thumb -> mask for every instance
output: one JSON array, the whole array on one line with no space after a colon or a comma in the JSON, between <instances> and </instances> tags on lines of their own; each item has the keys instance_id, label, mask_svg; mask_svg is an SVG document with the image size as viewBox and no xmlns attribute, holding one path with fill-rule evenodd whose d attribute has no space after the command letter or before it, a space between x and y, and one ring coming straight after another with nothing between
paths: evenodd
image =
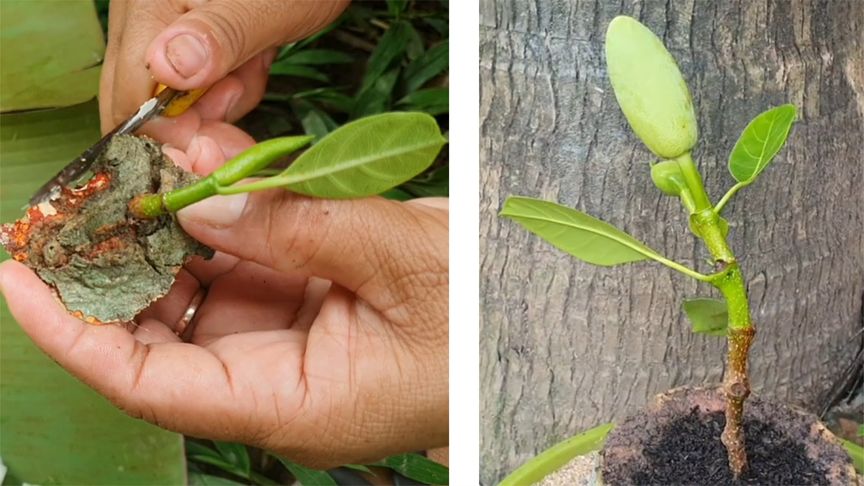
<instances>
[{"instance_id":1,"label":"thumb","mask_svg":"<svg viewBox=\"0 0 864 486\"><path fill-rule=\"evenodd\" d=\"M191 236L217 250L279 270L328 279L353 292L377 308L391 308L412 299L446 289L448 262L447 211L440 208L371 198L354 200L328 200L307 198L279 190L248 194L212 197L182 210L178 214L179 221Z\"/></svg>"},{"instance_id":2,"label":"thumb","mask_svg":"<svg viewBox=\"0 0 864 486\"><path fill-rule=\"evenodd\" d=\"M319 2L302 1L276 2L269 0L213 0L190 10L163 30L149 45L145 57L153 77L158 81L176 89L189 89L210 86L263 50L310 35L334 20L347 4L346 0Z\"/></svg>"}]
</instances>

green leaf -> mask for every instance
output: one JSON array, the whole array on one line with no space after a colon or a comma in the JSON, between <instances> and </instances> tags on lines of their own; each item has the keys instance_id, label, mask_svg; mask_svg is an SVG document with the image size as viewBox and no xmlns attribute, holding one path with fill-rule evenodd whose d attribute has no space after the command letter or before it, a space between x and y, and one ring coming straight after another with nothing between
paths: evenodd
<instances>
[{"instance_id":1,"label":"green leaf","mask_svg":"<svg viewBox=\"0 0 864 486\"><path fill-rule=\"evenodd\" d=\"M306 134L315 136L317 140L322 138L332 131L338 128L338 124L325 112L319 109L312 104L301 99L295 101L292 105L295 113L300 120Z\"/></svg>"},{"instance_id":2,"label":"green leaf","mask_svg":"<svg viewBox=\"0 0 864 486\"><path fill-rule=\"evenodd\" d=\"M391 98L400 70L399 68L395 68L376 79L376 80L370 88L362 92L356 99L352 108L351 114L351 118L355 119L382 113L388 110L390 106Z\"/></svg>"},{"instance_id":3,"label":"green leaf","mask_svg":"<svg viewBox=\"0 0 864 486\"><path fill-rule=\"evenodd\" d=\"M240 483L224 478L210 475L198 472L190 472L189 477L189 486L239 486L247 484L245 483Z\"/></svg>"},{"instance_id":4,"label":"green leaf","mask_svg":"<svg viewBox=\"0 0 864 486\"><path fill-rule=\"evenodd\" d=\"M1 1L0 6L0 53L0 111L7 112L39 108L60 107L84 102L96 96L104 45L102 33L93 2Z\"/></svg>"},{"instance_id":5,"label":"green leaf","mask_svg":"<svg viewBox=\"0 0 864 486\"><path fill-rule=\"evenodd\" d=\"M311 79L323 82L329 82L328 76L320 71L303 65L288 63L280 61L273 64L270 69L270 74L275 75L280 75L298 77Z\"/></svg>"},{"instance_id":6,"label":"green leaf","mask_svg":"<svg viewBox=\"0 0 864 486\"><path fill-rule=\"evenodd\" d=\"M412 194L417 197L449 197L449 164L435 169L426 174L417 177L402 185L401 187Z\"/></svg>"},{"instance_id":7,"label":"green leaf","mask_svg":"<svg viewBox=\"0 0 864 486\"><path fill-rule=\"evenodd\" d=\"M381 38L378 44L369 59L365 76L364 77L360 91L361 93L372 87L375 82L402 56L413 36L411 26L407 22L401 21L394 21Z\"/></svg>"},{"instance_id":8,"label":"green leaf","mask_svg":"<svg viewBox=\"0 0 864 486\"><path fill-rule=\"evenodd\" d=\"M861 446L855 443L844 439L839 439L851 458L855 468L859 474L864 474L864 447Z\"/></svg>"},{"instance_id":9,"label":"green leaf","mask_svg":"<svg viewBox=\"0 0 864 486\"><path fill-rule=\"evenodd\" d=\"M216 457L209 455L190 454L186 457L191 461L216 467L228 473L233 474L239 477L244 478L248 477L248 473L246 473L241 469L235 465L220 456L221 457Z\"/></svg>"},{"instance_id":10,"label":"green leaf","mask_svg":"<svg viewBox=\"0 0 864 486\"><path fill-rule=\"evenodd\" d=\"M728 324L728 310L726 302L722 300L710 298L695 298L693 299L686 299L683 303L682 307L691 323L693 332L699 333L703 333L716 336L725 336Z\"/></svg>"},{"instance_id":11,"label":"green leaf","mask_svg":"<svg viewBox=\"0 0 864 486\"><path fill-rule=\"evenodd\" d=\"M423 86L426 82L442 73L448 67L449 59L449 42L445 41L425 51L420 57L413 61L405 68L403 76L405 85L405 89L407 93L411 93Z\"/></svg>"},{"instance_id":12,"label":"green leaf","mask_svg":"<svg viewBox=\"0 0 864 486\"><path fill-rule=\"evenodd\" d=\"M860 437L864 437L864 424L859 424L857 431L857 436Z\"/></svg>"},{"instance_id":13,"label":"green leaf","mask_svg":"<svg viewBox=\"0 0 864 486\"><path fill-rule=\"evenodd\" d=\"M294 93L292 96L293 99L300 99L319 102L328 106L339 112L344 113L350 112L354 103L353 98L344 94L337 88L326 87Z\"/></svg>"},{"instance_id":14,"label":"green leaf","mask_svg":"<svg viewBox=\"0 0 864 486\"><path fill-rule=\"evenodd\" d=\"M425 52L425 46L423 38L420 34L414 27L412 24L408 23L408 28L409 32L408 41L405 47L405 55L408 60L412 61L420 57Z\"/></svg>"},{"instance_id":15,"label":"green leaf","mask_svg":"<svg viewBox=\"0 0 864 486\"><path fill-rule=\"evenodd\" d=\"M431 460L419 454L413 453L405 454L392 456L372 465L384 467L388 468L412 480L427 484L436 485L444 485L449 484L449 468Z\"/></svg>"},{"instance_id":16,"label":"green leaf","mask_svg":"<svg viewBox=\"0 0 864 486\"><path fill-rule=\"evenodd\" d=\"M599 450L603 447L607 436L615 425L608 423L591 429L555 445L529 460L500 482L498 486L519 486L535 484L551 473L559 469L575 458Z\"/></svg>"},{"instance_id":17,"label":"green leaf","mask_svg":"<svg viewBox=\"0 0 864 486\"><path fill-rule=\"evenodd\" d=\"M388 113L358 120L347 124L334 131L301 155L278 178L284 186L295 192L311 196L330 198L353 198L375 195L409 180L429 167L446 141L442 136L434 118L422 113Z\"/></svg>"},{"instance_id":18,"label":"green leaf","mask_svg":"<svg viewBox=\"0 0 864 486\"><path fill-rule=\"evenodd\" d=\"M349 464L345 464L347 465L340 466L342 467L365 473L374 475L374 473L367 467L363 465Z\"/></svg>"},{"instance_id":19,"label":"green leaf","mask_svg":"<svg viewBox=\"0 0 864 486\"><path fill-rule=\"evenodd\" d=\"M295 53L281 60L280 63L307 65L319 65L340 64L351 63L355 59L350 55L344 52L330 49L307 49Z\"/></svg>"},{"instance_id":20,"label":"green leaf","mask_svg":"<svg viewBox=\"0 0 864 486\"><path fill-rule=\"evenodd\" d=\"M794 105L786 104L771 109L762 113L752 120L745 129L731 152L728 164L729 170L732 175L738 182L746 184L752 183L771 161L785 143L792 125L796 117L796 109Z\"/></svg>"},{"instance_id":21,"label":"green leaf","mask_svg":"<svg viewBox=\"0 0 864 486\"><path fill-rule=\"evenodd\" d=\"M661 255L637 240L607 223L570 208L550 202L519 196L511 196L505 202L500 214L517 222L556 247L582 260L596 265L609 266L650 259L663 259Z\"/></svg>"},{"instance_id":22,"label":"green leaf","mask_svg":"<svg viewBox=\"0 0 864 486\"><path fill-rule=\"evenodd\" d=\"M414 111L421 111L434 116L449 112L449 88L431 88L416 91L398 101L397 105L402 108Z\"/></svg>"},{"instance_id":23,"label":"green leaf","mask_svg":"<svg viewBox=\"0 0 864 486\"><path fill-rule=\"evenodd\" d=\"M433 28L437 33L443 37L449 37L449 22L444 19L433 17L427 17L423 18L423 22Z\"/></svg>"},{"instance_id":24,"label":"green leaf","mask_svg":"<svg viewBox=\"0 0 864 486\"><path fill-rule=\"evenodd\" d=\"M277 460L282 463L295 478L299 482L301 486L338 486L335 480L325 471L321 471L310 469L287 460L281 457L273 455Z\"/></svg>"},{"instance_id":25,"label":"green leaf","mask_svg":"<svg viewBox=\"0 0 864 486\"><path fill-rule=\"evenodd\" d=\"M405 9L407 4L407 0L387 0L388 11L390 15L398 18Z\"/></svg>"},{"instance_id":26,"label":"green leaf","mask_svg":"<svg viewBox=\"0 0 864 486\"><path fill-rule=\"evenodd\" d=\"M10 314L4 300L0 298L0 426L2 433L0 453L11 475L34 484L181 484L186 476L182 437L126 415L88 387L74 378L39 350L22 331ZM98 104L94 101L68 108L0 114L0 213L4 222L19 217L22 208L35 190L99 137ZM0 250L0 260L8 257Z\"/></svg>"},{"instance_id":27,"label":"green leaf","mask_svg":"<svg viewBox=\"0 0 864 486\"><path fill-rule=\"evenodd\" d=\"M379 194L381 197L392 200L399 201L407 201L415 198L416 197L412 194L399 188L393 188Z\"/></svg>"},{"instance_id":28,"label":"green leaf","mask_svg":"<svg viewBox=\"0 0 864 486\"><path fill-rule=\"evenodd\" d=\"M217 441L213 441L218 451L224 459L235 466L241 471L243 476L248 476L251 469L251 464L248 452L245 445L241 444Z\"/></svg>"}]
</instances>

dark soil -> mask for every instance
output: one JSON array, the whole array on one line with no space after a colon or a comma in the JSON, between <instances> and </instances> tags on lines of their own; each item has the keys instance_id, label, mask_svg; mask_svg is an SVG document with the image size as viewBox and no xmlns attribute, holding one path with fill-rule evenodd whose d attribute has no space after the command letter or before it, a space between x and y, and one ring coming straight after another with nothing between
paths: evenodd
<instances>
[{"instance_id":1,"label":"dark soil","mask_svg":"<svg viewBox=\"0 0 864 486\"><path fill-rule=\"evenodd\" d=\"M724 415L718 412L703 417L695 407L690 415L678 419L668 424L659 442L645 448L643 452L648 464L648 470L638 471L632 476L632 483L641 485L668 484L730 485L740 484L765 485L829 485L825 470L808 458L803 444L794 441L770 424L752 420L745 420L746 445L750 466L747 474L738 481L734 481L728 463L726 451L719 438L726 422Z\"/></svg>"},{"instance_id":2,"label":"dark soil","mask_svg":"<svg viewBox=\"0 0 864 486\"><path fill-rule=\"evenodd\" d=\"M725 397L719 388L690 388L684 387L661 394L645 409L619 423L609 434L602 452L603 456L602 476L605 484L614 485L769 485L786 486L809 485L847 485L855 483L855 473L849 457L837 440L818 420L816 416L798 409L751 396L745 404L744 415L745 439L750 468L738 481L734 480L728 465L727 452L720 439L725 423Z\"/></svg>"}]
</instances>

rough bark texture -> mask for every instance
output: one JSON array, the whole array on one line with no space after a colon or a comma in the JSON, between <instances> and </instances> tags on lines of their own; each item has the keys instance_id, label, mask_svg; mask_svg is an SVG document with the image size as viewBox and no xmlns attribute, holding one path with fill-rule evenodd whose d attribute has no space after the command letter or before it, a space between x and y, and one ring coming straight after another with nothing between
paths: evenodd
<instances>
[{"instance_id":1,"label":"rough bark texture","mask_svg":"<svg viewBox=\"0 0 864 486\"><path fill-rule=\"evenodd\" d=\"M541 450L581 430L630 413L656 393L680 385L719 384L726 340L691 333L679 307L683 298L714 293L710 289L656 264L642 263L603 269L575 261L496 214L507 194L522 194L560 202L610 221L673 258L707 272L707 254L687 231L687 221L676 201L662 195L651 183L647 166L651 156L630 131L615 102L603 65L603 37L608 22L619 13L635 16L664 39L690 85L699 116L700 142L694 154L714 202L733 184L725 165L728 154L747 122L763 110L789 101L799 107L799 118L786 147L756 183L740 192L723 213L731 223L731 242L748 282L754 322L760 328L750 356L753 393L813 408L858 349L864 285L864 141L864 2L853 0L730 0L726 1L482 0L480 33L481 117L481 482L490 485Z\"/></svg>"}]
</instances>

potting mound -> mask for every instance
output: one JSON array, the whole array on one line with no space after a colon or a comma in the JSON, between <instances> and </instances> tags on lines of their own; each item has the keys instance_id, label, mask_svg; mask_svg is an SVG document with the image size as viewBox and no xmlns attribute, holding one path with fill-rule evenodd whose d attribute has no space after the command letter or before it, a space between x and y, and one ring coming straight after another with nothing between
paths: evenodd
<instances>
[{"instance_id":1,"label":"potting mound","mask_svg":"<svg viewBox=\"0 0 864 486\"><path fill-rule=\"evenodd\" d=\"M643 453L647 461L647 470L634 472L632 478L633 484L698 484L707 486L741 484L768 485L766 484L829 486L826 471L808 458L803 444L794 441L770 425L759 421L745 420L745 439L750 467L747 474L736 483L728 466L728 456L720 438L725 422L725 416L718 412L703 416L695 409L690 415L676 420L667 425L659 442L644 449Z\"/></svg>"},{"instance_id":2,"label":"potting mound","mask_svg":"<svg viewBox=\"0 0 864 486\"><path fill-rule=\"evenodd\" d=\"M685 389L674 390L663 395L645 412L630 417L616 427L608 436L603 452L603 482L609 485L696 485L704 486L725 485L854 485L855 474L848 456L830 432L812 415L781 405L751 397L746 403L744 420L746 448L750 467L742 478L735 481L729 468L727 452L720 439L725 423L723 394L719 389Z\"/></svg>"},{"instance_id":3,"label":"potting mound","mask_svg":"<svg viewBox=\"0 0 864 486\"><path fill-rule=\"evenodd\" d=\"M169 290L180 267L192 255L212 256L212 251L189 237L170 214L147 222L128 216L127 204L134 196L144 193L166 192L196 180L194 175L185 173L162 155L159 145L150 139L119 135L114 138L92 168L93 176L81 187L66 187L56 193L51 200L30 208L22 219L0 227L0 242L13 258L29 266L54 290L69 312L90 322L108 322L127 321Z\"/></svg>"}]
</instances>

